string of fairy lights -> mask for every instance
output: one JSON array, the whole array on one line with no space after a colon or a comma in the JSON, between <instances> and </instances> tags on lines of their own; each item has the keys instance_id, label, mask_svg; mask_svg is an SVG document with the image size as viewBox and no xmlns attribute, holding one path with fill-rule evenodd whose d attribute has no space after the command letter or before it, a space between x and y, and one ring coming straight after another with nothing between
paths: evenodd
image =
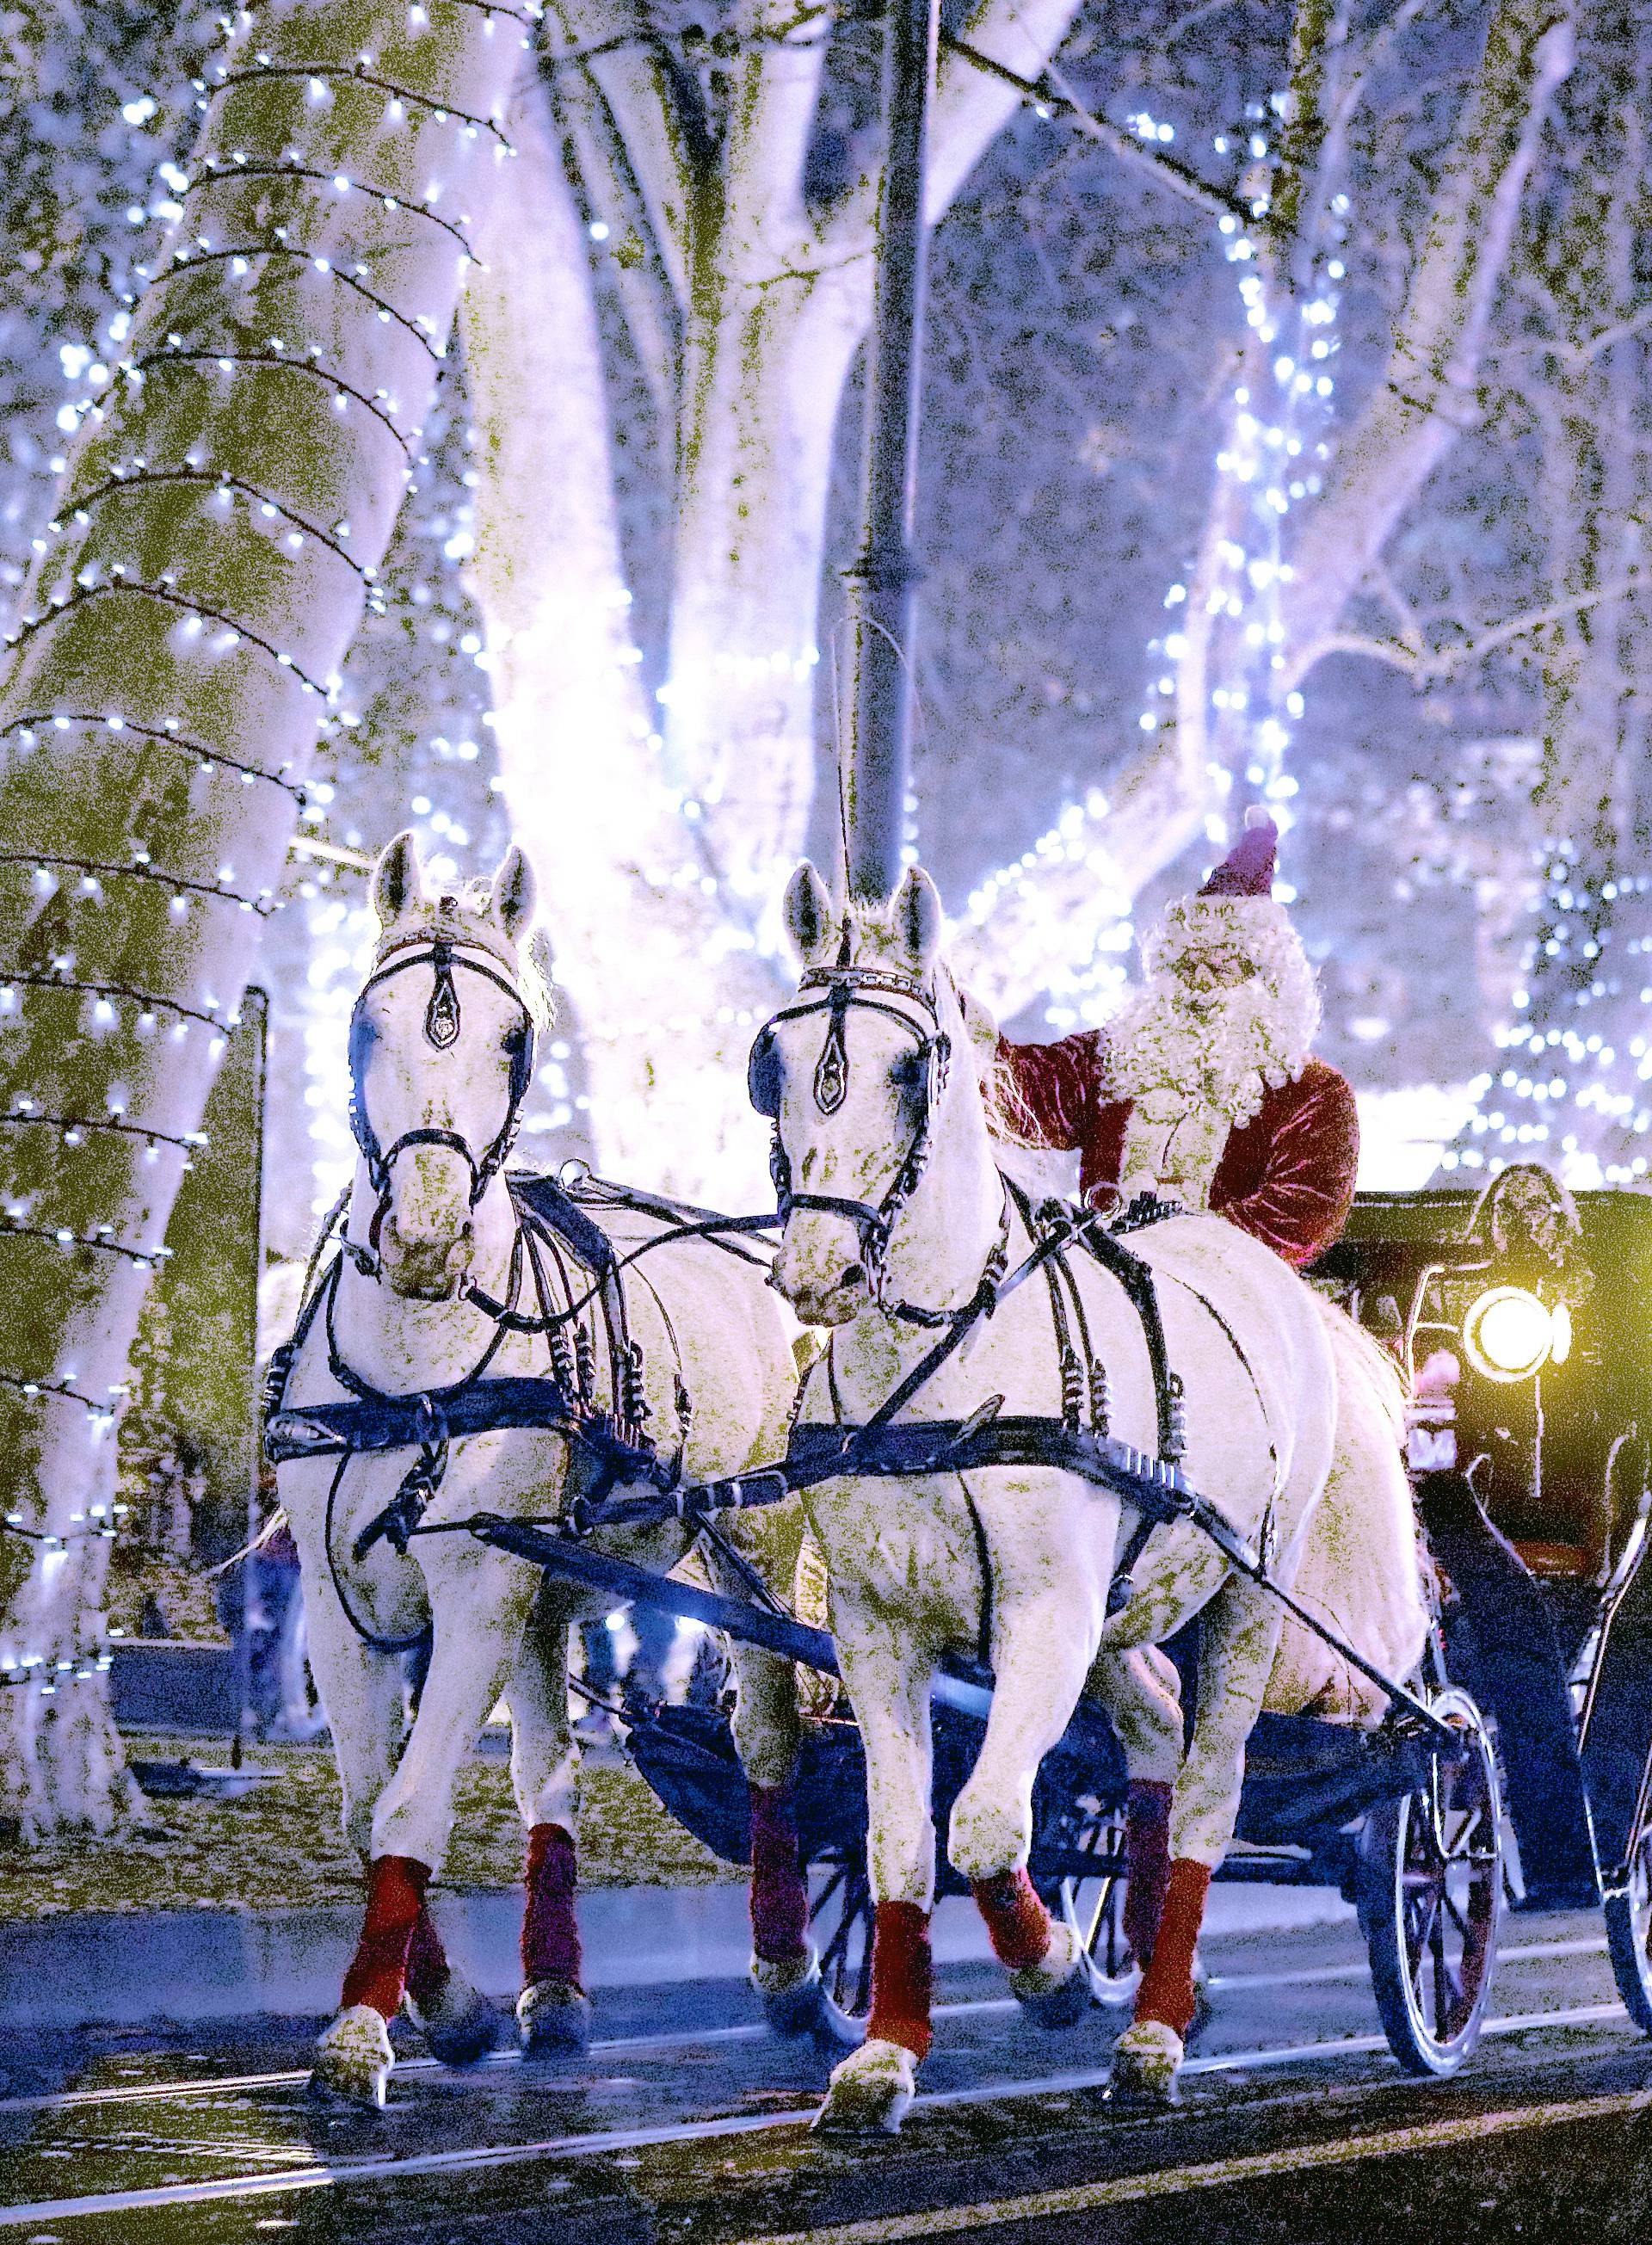
<instances>
[{"instance_id":1,"label":"string of fairy lights","mask_svg":"<svg viewBox=\"0 0 1652 2245\"><path fill-rule=\"evenodd\" d=\"M313 540L352 574L372 626L398 623L447 668L455 711L410 744L403 766L412 816L436 841L430 870L443 880L500 808L488 744L488 658L454 580L474 541L465 491L476 484L462 410L434 445L430 417L411 429L389 390L355 388L322 364L321 349L269 334L228 349L198 347L180 326L157 349L122 358L136 308L212 268L239 281L278 259L354 296L379 321L401 327L433 366L447 363L445 339L380 295L364 262L344 263L283 225L258 242L225 238L205 219L158 264L139 265L107 330L107 349L64 345L64 378L88 391L58 410L59 431L107 420L114 397L184 372L332 384L332 410L385 449L407 496L409 539L435 536L443 564L418 601L351 552L351 523L308 519L284 499L208 465L198 451L166 463L137 452L112 465L33 542L46 605L19 619L10 644L19 644L73 608L125 595L170 603L205 653L256 645L318 702L318 739L331 770L301 782L291 760L269 769L180 733L103 711L40 711L0 729L24 756L51 729L106 726L191 760L202 778L285 790L314 838L335 824L346 855L363 842L351 818L366 790L359 674L375 657L370 642L352 652L351 681L306 678L281 648L158 575L145 581L114 567L90 582L51 580L48 555L131 492L166 484L254 528L295 556ZM1213 149L1250 165L1249 217L1215 206L1211 215L1253 348L1228 400L1228 431L1215 465L1242 527L1221 553L1209 586L1170 585L1138 722L1144 736L1174 725L1189 600L1208 600L1213 647L1207 723L1211 781L1225 797L1242 777L1246 801L1262 796L1286 826L1297 783L1286 767L1302 696L1281 691L1281 593L1290 576L1283 527L1294 505L1317 491L1333 404L1346 199L1327 211L1309 286L1288 295L1272 287L1261 247L1275 147L1273 117L1259 107ZM300 882L304 1089L317 1207L329 1203L355 1156L346 1124L342 1023L372 947L373 914L321 863ZM1036 914L1040 881L1058 865L1080 858L1095 878L1100 935L1093 961L1056 979L1046 1016L1057 1028L1103 1019L1124 987L1133 933L1128 892L1096 838L1109 805L1099 787L1065 804L1031 849L977 885L962 918L978 928L1013 896L1028 954L1048 958ZM167 193L136 209L133 225L158 216L179 227L213 194L274 180L416 213L469 256L463 225L432 193L416 201L369 177L324 168L291 141L276 153L236 147L156 168ZM200 117L243 85L281 78L302 84L305 105L320 118L341 100L382 99L387 126L417 118L472 139L505 140L498 119L461 111L394 81L366 50L347 67L310 70L259 50L210 64L191 89ZM226 1033L235 1015L214 999L201 1007L77 977L68 960L0 980L0 1014L16 1007L21 988L50 987L88 1003L93 1028L113 1027L117 1007L138 1005L139 1034ZM36 883L63 881L93 905L104 883L150 882L168 891L167 914L222 906L267 919L281 900L269 890L240 891L227 866L213 883L182 878L136 855L128 865L27 857ZM54 1131L71 1150L105 1132L146 1140L146 1158L192 1157L193 1142L112 1107L107 1116L68 1116L19 1098L0 1128ZM415 28L442 6L464 6L529 32L543 11L490 0L414 0L406 19ZM55 1243L157 1262L166 1250L51 1230ZM14 1384L74 1401L112 1424L112 1401L80 1392L70 1380ZM1126 124L1144 146L1174 145L1177 128L1141 111ZM553 1121L567 1114L566 1044L551 1047ZM1071 106L1041 80L1025 97L1040 116L1062 118ZM132 129L166 113L152 94L123 111ZM1511 1097L1536 1097L1537 1069L1512 1066ZM1486 1117L1486 1131L1510 1144L1532 1125ZM246 10L220 19L226 37L246 37L254 19ZM670 878L717 884L696 856ZM0 1225L28 1231L27 1215L5 1211ZM686 833L700 806L679 790ZM1209 839L1226 839L1226 813L1215 812ZM612 229L598 216L588 232L600 244Z\"/></svg>"},{"instance_id":2,"label":"string of fairy lights","mask_svg":"<svg viewBox=\"0 0 1652 2245\"><path fill-rule=\"evenodd\" d=\"M412 338L433 375L445 350L430 320L405 315L374 286L362 261L349 268L266 220L267 200L241 195L242 181L275 181L416 216L450 241L457 260L471 261L463 210L435 207L444 190L436 177L417 199L377 181L320 167L305 146L289 142L275 153L255 146L202 152L190 173L170 161L160 166L173 245L164 262L136 266L101 355L83 345L60 349L64 376L85 380L88 392L56 414L62 434L107 426L112 435L152 385L178 380L292 382L322 390L358 448L389 441L403 486L412 484L422 435L393 387L355 383L322 345L238 326L233 337L200 331L200 299L180 317L172 293L208 267L233 285L287 259ZM315 737L333 742L354 727L339 675L318 676L266 626L191 589L173 569L147 572L86 554L106 519L159 486L268 537L276 553L297 557L310 545L347 570L369 614L387 611L375 566L352 552L349 520L313 521L282 497L208 465L199 443L175 460L130 455L98 463L97 481L71 492L32 546L31 595L4 638L11 655L101 603L138 600L176 614L169 641L175 658L211 661L238 649L266 661L315 705ZM241 91L274 79L302 78L308 107L323 113L342 98L380 102L388 128L413 112L445 132L510 149L501 120L433 100L422 87L403 84L364 51L348 70L295 69L253 43L255 17L246 8L218 20L225 50L193 87L205 132L231 133ZM15 1014L30 993L71 996L84 1034L128 1034L137 1046L207 1030L215 1058L238 1014L207 988L159 993L81 969L78 942L67 936L47 961L0 961L0 1015ZM264 920L279 902L273 889L240 885L227 862L211 878L165 865L135 839L128 862L40 850L0 851L0 870L26 871L36 900L97 909L112 893L164 893L166 925L220 905ZM108 709L46 709L8 719L0 743L10 761L27 761L57 736L102 730L188 758L201 781L278 788L308 816L328 784L305 790L293 757L273 768L185 734L177 719L157 726ZM124 1085L112 1084L104 1115L67 1111L62 1101L16 1092L0 1123L7 1136L47 1135L64 1160L97 1143L140 1143L144 1162L170 1156L186 1169L206 1143L203 1134L151 1126ZM39 1217L27 1191L0 1208L0 1234L152 1272L170 1258L166 1246L122 1237L114 1222L79 1227ZM95 1439L113 1428L131 1387L124 1379L99 1392L60 1362L47 1379L0 1367L0 1380L28 1399L73 1405L88 1414ZM105 1651L60 1656L8 1642L0 1648L0 1683L36 1683L43 1696L107 1668ZM34 1525L17 1511L0 1520L0 1530L27 1542L48 1569L78 1543L114 1537L118 1507L74 1511L65 1527ZM487 38L508 24L529 48L540 9L518 10L499 0L433 0L434 9L473 9ZM145 329L162 339L119 356L141 311ZM160 111L152 95L123 107L129 123ZM430 23L432 10L415 3L405 10L410 33ZM224 409L208 405L208 432Z\"/></svg>"},{"instance_id":3,"label":"string of fairy lights","mask_svg":"<svg viewBox=\"0 0 1652 2245\"><path fill-rule=\"evenodd\" d=\"M1285 765L1304 697L1286 686L1282 592L1292 579L1283 529L1295 505L1319 492L1329 443L1349 198L1337 192L1317 214L1294 290L1282 285L1264 237L1279 150L1274 121L1285 105L1281 95L1249 106L1242 132L1214 134L1213 153L1245 161L1248 219L1213 198L1213 227L1223 260L1234 269L1248 348L1228 400L1229 429L1215 458L1216 506L1236 528L1219 544L1209 584L1174 581L1163 599L1168 624L1148 646L1149 683L1136 722L1147 738L1194 719L1203 727L1214 808L1206 819L1206 840L1220 848L1231 838L1229 802L1242 778L1244 802L1265 801L1282 832L1290 827L1298 783ZM1124 995L1134 938L1131 891L1098 835L1109 809L1107 790L1096 786L1069 803L1019 859L992 872L967 898L965 924L983 928L1012 895L1022 956L1004 962L1012 982L1054 950L1038 908L1037 883L1048 870L1078 859L1093 878L1094 956L1048 979L1045 1020L1060 1031L1101 1023ZM1191 635L1205 634L1205 708L1196 713L1180 707ZM1142 143L1156 147L1176 141L1176 126L1141 109L1126 121ZM1204 616L1189 621L1189 604L1202 600ZM1281 881L1275 892L1288 902L1296 892Z\"/></svg>"},{"instance_id":4,"label":"string of fairy lights","mask_svg":"<svg viewBox=\"0 0 1652 2245\"><path fill-rule=\"evenodd\" d=\"M1642 1032L1624 1037L1589 1027L1585 1016L1633 990L1640 1007L1652 1003L1652 874L1623 872L1589 878L1575 851L1561 849L1545 863L1546 903L1527 982L1512 994L1513 1019L1493 1031L1504 1062L1476 1076L1468 1088L1476 1102L1458 1145L1445 1151L1446 1170L1494 1171L1508 1160L1560 1158L1574 1184L1622 1187L1643 1186L1652 1168L1652 1155L1626 1150L1652 1132L1652 1037ZM1592 1119L1608 1146L1616 1138L1617 1159L1582 1144L1582 1126ZM1534 987L1540 977L1548 980L1553 1002L1534 1020ZM1631 919L1642 926L1639 936L1626 933Z\"/></svg>"}]
</instances>

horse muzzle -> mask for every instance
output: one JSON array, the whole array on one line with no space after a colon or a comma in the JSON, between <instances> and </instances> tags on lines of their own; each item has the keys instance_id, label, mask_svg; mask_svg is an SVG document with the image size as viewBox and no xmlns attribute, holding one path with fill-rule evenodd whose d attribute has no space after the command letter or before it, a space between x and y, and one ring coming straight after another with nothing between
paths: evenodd
<instances>
[{"instance_id":1,"label":"horse muzzle","mask_svg":"<svg viewBox=\"0 0 1652 2245\"><path fill-rule=\"evenodd\" d=\"M802 1238L801 1222L796 1232L789 1225L783 1238L768 1282L805 1324L828 1327L847 1325L868 1307L872 1297L871 1278L862 1253L839 1226L810 1228L810 1237Z\"/></svg>"},{"instance_id":2,"label":"horse muzzle","mask_svg":"<svg viewBox=\"0 0 1652 2245\"><path fill-rule=\"evenodd\" d=\"M383 1225L379 1245L383 1274L392 1292L400 1298L430 1302L452 1300L470 1268L475 1253L474 1225L468 1218L457 1236L404 1238L392 1217Z\"/></svg>"}]
</instances>

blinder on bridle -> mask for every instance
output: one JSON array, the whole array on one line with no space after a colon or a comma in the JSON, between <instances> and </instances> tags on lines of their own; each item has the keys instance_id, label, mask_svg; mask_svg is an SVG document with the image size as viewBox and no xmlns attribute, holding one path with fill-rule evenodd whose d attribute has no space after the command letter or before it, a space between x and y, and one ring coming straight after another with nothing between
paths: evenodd
<instances>
[{"instance_id":1,"label":"blinder on bridle","mask_svg":"<svg viewBox=\"0 0 1652 2245\"><path fill-rule=\"evenodd\" d=\"M395 947L363 985L353 1012L348 1044L351 1081L350 1125L380 1203L374 1222L375 1238L389 1200L392 1166L403 1151L420 1145L439 1145L460 1154L471 1171L470 1205L473 1210L508 1157L518 1125L521 1108L532 1078L537 1039L532 1016L517 985L491 961L485 948L458 935L414 935ZM432 967L433 985L423 1022L425 1041L437 1051L451 1048L462 1032L463 1013L454 972L461 969L491 981L517 1004L522 1019L510 1034L511 1061L505 1115L499 1131L479 1157L459 1132L426 1126L403 1132L388 1149L382 1149L367 1112L363 1075L376 1032L362 1008L369 992L393 977L421 965Z\"/></svg>"},{"instance_id":2,"label":"blinder on bridle","mask_svg":"<svg viewBox=\"0 0 1652 2245\"><path fill-rule=\"evenodd\" d=\"M900 1209L918 1182L928 1157L933 1116L945 1087L951 1056L951 1039L940 1029L934 1001L918 980L893 970L839 964L811 969L802 977L802 990L822 989L827 994L779 1011L758 1034L748 1057L748 1091L754 1109L775 1123L770 1165L782 1223L797 1209L814 1209L850 1217L857 1226L863 1259L874 1282ZM856 1009L877 1012L896 1021L913 1038L917 1075L914 1132L887 1190L877 1204L842 1196L793 1191L789 1159L781 1141L778 1122L783 1085L783 1065L776 1030L782 1022L818 1014L828 1015L826 1033L811 1084L816 1109L824 1116L837 1112L848 1093L847 1015ZM908 1011L868 994L882 991L921 1006L931 1025L927 1034Z\"/></svg>"}]
</instances>

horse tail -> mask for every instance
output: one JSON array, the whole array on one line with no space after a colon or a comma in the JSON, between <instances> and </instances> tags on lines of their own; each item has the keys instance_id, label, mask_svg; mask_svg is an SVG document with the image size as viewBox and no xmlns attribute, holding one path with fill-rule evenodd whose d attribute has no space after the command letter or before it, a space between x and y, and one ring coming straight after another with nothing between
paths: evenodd
<instances>
[{"instance_id":1,"label":"horse tail","mask_svg":"<svg viewBox=\"0 0 1652 2245\"><path fill-rule=\"evenodd\" d=\"M1336 1440L1330 1475L1309 1528L1295 1584L1296 1595L1309 1611L1332 1625L1378 1666L1403 1679L1421 1656L1427 1624L1420 1550L1403 1456L1406 1398L1404 1377L1390 1353L1336 1304L1313 1290L1333 1356L1337 1390ZM1334 1721L1371 1726L1381 1721L1387 1702L1383 1694L1293 1618L1287 1618L1267 1699L1269 1711L1284 1713L1312 1713Z\"/></svg>"},{"instance_id":2,"label":"horse tail","mask_svg":"<svg viewBox=\"0 0 1652 2245\"><path fill-rule=\"evenodd\" d=\"M1392 1430L1396 1443L1403 1448L1406 1434L1406 1414L1410 1391L1403 1371L1394 1354L1358 1323L1341 1306L1314 1287L1314 1298L1331 1346L1339 1387L1351 1377L1366 1383Z\"/></svg>"}]
</instances>

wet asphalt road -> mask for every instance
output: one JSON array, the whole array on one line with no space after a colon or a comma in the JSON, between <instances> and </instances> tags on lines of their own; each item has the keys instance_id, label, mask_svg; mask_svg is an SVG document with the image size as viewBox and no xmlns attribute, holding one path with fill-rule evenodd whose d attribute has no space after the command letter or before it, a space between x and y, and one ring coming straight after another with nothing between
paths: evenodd
<instances>
[{"instance_id":1,"label":"wet asphalt road","mask_svg":"<svg viewBox=\"0 0 1652 2245\"><path fill-rule=\"evenodd\" d=\"M715 2245L881 2245L978 2235L1010 2241L1293 2241L1293 2245L1503 2245L1518 2237L1580 2244L1652 2236L1652 2049L1616 2006L1597 1916L1510 1916L1493 2004L1496 2024L1468 2069L1446 2084L1405 2081L1382 2045L1357 1932L1348 1924L1222 1938L1208 1947L1215 2009L1189 2063L1185 2105L1173 2114L1120 2115L1099 2096L1118 2015L1098 2010L1070 2033L1046 2036L1025 2025L992 1971L971 1965L943 1976L937 2038L918 2102L899 2140L848 2146L807 2132L825 2068L810 2049L773 2045L755 2026L743 1988L691 1984L608 1997L586 2061L530 2066L504 2056L461 2075L422 2062L412 2035L382 2116L317 2105L303 2090L309 2022L267 2023L202 2038L106 2031L0 2053L0 2245L218 2245L319 2240Z\"/></svg>"}]
</instances>

